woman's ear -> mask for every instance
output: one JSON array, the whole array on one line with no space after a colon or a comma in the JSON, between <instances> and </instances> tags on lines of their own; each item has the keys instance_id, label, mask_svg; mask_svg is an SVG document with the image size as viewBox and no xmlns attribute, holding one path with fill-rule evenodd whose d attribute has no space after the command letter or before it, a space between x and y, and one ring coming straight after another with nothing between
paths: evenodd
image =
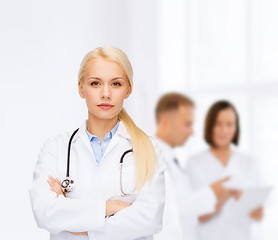
<instances>
[{"instance_id":1,"label":"woman's ear","mask_svg":"<svg viewBox=\"0 0 278 240\"><path fill-rule=\"evenodd\" d=\"M79 81L78 83L78 89L80 97L84 99L85 98L84 95L82 85Z\"/></svg>"},{"instance_id":2,"label":"woman's ear","mask_svg":"<svg viewBox=\"0 0 278 240\"><path fill-rule=\"evenodd\" d=\"M129 84L128 88L125 98L126 100L128 98L131 93L131 86Z\"/></svg>"}]
</instances>

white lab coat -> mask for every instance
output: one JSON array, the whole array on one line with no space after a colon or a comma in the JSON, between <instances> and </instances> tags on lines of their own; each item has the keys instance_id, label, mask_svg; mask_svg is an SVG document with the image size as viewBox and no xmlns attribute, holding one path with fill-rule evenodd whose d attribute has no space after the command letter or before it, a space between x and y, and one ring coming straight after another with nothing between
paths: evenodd
<instances>
[{"instance_id":1,"label":"white lab coat","mask_svg":"<svg viewBox=\"0 0 278 240\"><path fill-rule=\"evenodd\" d=\"M165 180L165 206L163 220L163 228L161 232L153 237L156 240L168 240L172 239L179 240L194 240L196 236L195 228L197 223L198 216L209 213L214 211L217 200L215 195L211 188L207 186L194 192L187 172L176 163L174 161L175 156L173 148L158 138L158 144L162 151L166 163Z\"/></svg>"},{"instance_id":2,"label":"white lab coat","mask_svg":"<svg viewBox=\"0 0 278 240\"><path fill-rule=\"evenodd\" d=\"M67 193L65 198L62 194L57 198L57 194L51 191L47 181L49 175L58 178L60 182L65 178L67 165L67 148L69 139L73 131L47 140L39 153L39 157L34 170L34 179L29 191L32 206L35 218L39 227L43 228L49 231L51 240L129 240L137 239L144 240L153 239L152 235L160 231L162 227L162 218L164 203L164 174L165 166L158 151L158 161L152 181L146 183L140 191L133 192L136 183L134 157L133 153L127 154L124 159L122 179L124 192L132 195L126 196L121 196L120 185L120 175L119 166L120 158L124 152L132 147L130 137L124 124L120 121L118 129L108 146L99 165L97 163L88 137L85 131L86 127L86 123L84 122L73 139L71 147L70 176L75 182L75 189L71 192ZM106 204L106 200L119 200L128 202L133 204L110 217L105 218ZM88 236L71 234L65 231L78 232L88 231Z\"/></svg>"},{"instance_id":3,"label":"white lab coat","mask_svg":"<svg viewBox=\"0 0 278 240\"><path fill-rule=\"evenodd\" d=\"M243 187L253 187L257 185L257 169L254 161L250 157L239 152L233 148L231 157L226 167L224 167L216 157L208 150L202 152L190 158L187 165L187 169L190 174L190 177L194 185L195 189L202 188L226 176L231 176L229 177L239 179ZM251 225L252 221L250 218L243 222L235 222L230 216L233 207L236 202L235 198L230 198L225 204L220 212L206 223L199 223L197 228L198 236L198 240L247 240L251 239Z\"/></svg>"}]
</instances>

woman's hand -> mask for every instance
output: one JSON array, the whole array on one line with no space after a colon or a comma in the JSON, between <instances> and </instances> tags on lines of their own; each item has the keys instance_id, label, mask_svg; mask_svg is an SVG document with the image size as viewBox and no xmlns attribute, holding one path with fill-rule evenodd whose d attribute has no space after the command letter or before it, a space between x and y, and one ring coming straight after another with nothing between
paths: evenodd
<instances>
[{"instance_id":1,"label":"woman's hand","mask_svg":"<svg viewBox=\"0 0 278 240\"><path fill-rule=\"evenodd\" d=\"M47 181L50 186L50 190L56 193L58 198L59 195L64 195L65 197L64 191L63 193L62 187L60 183L57 178L53 178L52 176L49 176L49 179Z\"/></svg>"},{"instance_id":2,"label":"woman's hand","mask_svg":"<svg viewBox=\"0 0 278 240\"><path fill-rule=\"evenodd\" d=\"M221 197L219 198L217 204L216 204L214 213L204 215L199 217L199 221L202 223L204 223L208 221L215 216L220 212L227 201L232 197L237 200L239 199L242 193L242 191L238 190L233 190L227 189L222 187L221 191L222 191ZM217 186L219 183L221 188L221 181L224 182L229 179L227 178L225 178L214 184L217 188ZM212 187L213 190L213 184L211 187Z\"/></svg>"},{"instance_id":3,"label":"woman's hand","mask_svg":"<svg viewBox=\"0 0 278 240\"><path fill-rule=\"evenodd\" d=\"M262 220L263 216L263 207L260 207L250 212L250 217L254 220L258 221Z\"/></svg>"},{"instance_id":4,"label":"woman's hand","mask_svg":"<svg viewBox=\"0 0 278 240\"><path fill-rule=\"evenodd\" d=\"M241 196L243 192L244 191L238 190L230 190L230 191L231 198L232 196L235 200L239 200L239 199Z\"/></svg>"},{"instance_id":5,"label":"woman's hand","mask_svg":"<svg viewBox=\"0 0 278 240\"><path fill-rule=\"evenodd\" d=\"M199 222L204 223L208 221L218 214L222 209L222 208L228 200L230 196L229 190L225 190L228 191L222 196L224 197L220 198L215 206L215 211L213 213L200 216L199 218Z\"/></svg>"},{"instance_id":6,"label":"woman's hand","mask_svg":"<svg viewBox=\"0 0 278 240\"><path fill-rule=\"evenodd\" d=\"M127 207L131 206L131 204L124 202L120 201L112 200L110 201L106 201L106 216L111 216L113 215L117 212Z\"/></svg>"},{"instance_id":7,"label":"woman's hand","mask_svg":"<svg viewBox=\"0 0 278 240\"><path fill-rule=\"evenodd\" d=\"M76 235L88 235L88 233L86 232L71 232L67 231L70 233Z\"/></svg>"},{"instance_id":8,"label":"woman's hand","mask_svg":"<svg viewBox=\"0 0 278 240\"><path fill-rule=\"evenodd\" d=\"M123 209L132 205L133 204L131 204L124 202L120 201L113 200L109 201L106 201L106 216L111 216L115 214L117 212ZM68 232L75 235L88 235L88 233L86 232Z\"/></svg>"},{"instance_id":9,"label":"woman's hand","mask_svg":"<svg viewBox=\"0 0 278 240\"><path fill-rule=\"evenodd\" d=\"M214 193L218 201L218 202L223 200L227 198L229 194L229 190L223 186L223 183L228 182L226 181L230 180L230 177L226 177L226 178L221 179L215 182L210 186Z\"/></svg>"}]
</instances>

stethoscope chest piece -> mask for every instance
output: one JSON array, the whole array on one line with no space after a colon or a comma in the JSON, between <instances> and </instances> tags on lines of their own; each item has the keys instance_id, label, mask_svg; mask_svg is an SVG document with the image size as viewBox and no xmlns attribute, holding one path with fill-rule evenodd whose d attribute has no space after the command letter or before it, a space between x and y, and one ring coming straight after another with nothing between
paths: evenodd
<instances>
[{"instance_id":1,"label":"stethoscope chest piece","mask_svg":"<svg viewBox=\"0 0 278 240\"><path fill-rule=\"evenodd\" d=\"M71 192L74 188L74 181L68 178L67 177L64 181L63 180L61 184L63 191L64 192Z\"/></svg>"}]
</instances>

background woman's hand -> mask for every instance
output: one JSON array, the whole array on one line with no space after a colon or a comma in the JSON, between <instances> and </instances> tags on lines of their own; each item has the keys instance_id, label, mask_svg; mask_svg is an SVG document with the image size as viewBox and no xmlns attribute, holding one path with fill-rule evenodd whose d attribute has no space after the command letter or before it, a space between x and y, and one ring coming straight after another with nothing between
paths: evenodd
<instances>
[{"instance_id":1,"label":"background woman's hand","mask_svg":"<svg viewBox=\"0 0 278 240\"><path fill-rule=\"evenodd\" d=\"M214 191L217 197L218 201L215 207L215 211L213 213L200 216L199 218L199 222L204 223L208 221L219 213L222 209L225 204L231 197L237 200L241 197L243 191L227 189L221 185L228 180L229 180L229 178L225 178L216 182L211 185L212 190Z\"/></svg>"},{"instance_id":2,"label":"background woman's hand","mask_svg":"<svg viewBox=\"0 0 278 240\"><path fill-rule=\"evenodd\" d=\"M226 177L226 178L221 179L215 182L210 186L212 190L213 190L216 197L218 201L219 203L219 201L223 201L223 199L226 199L229 195L229 190L223 186L223 183L228 182L226 181L230 180L230 177Z\"/></svg>"},{"instance_id":3,"label":"background woman's hand","mask_svg":"<svg viewBox=\"0 0 278 240\"><path fill-rule=\"evenodd\" d=\"M251 210L250 217L254 220L258 221L262 220L263 216L263 207L260 207L256 209L252 211Z\"/></svg>"},{"instance_id":4,"label":"background woman's hand","mask_svg":"<svg viewBox=\"0 0 278 240\"><path fill-rule=\"evenodd\" d=\"M59 195L64 195L65 197L64 191L63 193L62 187L58 179L56 178L54 178L51 176L50 175L47 181L50 186L50 190L56 193L58 198Z\"/></svg>"}]
</instances>

